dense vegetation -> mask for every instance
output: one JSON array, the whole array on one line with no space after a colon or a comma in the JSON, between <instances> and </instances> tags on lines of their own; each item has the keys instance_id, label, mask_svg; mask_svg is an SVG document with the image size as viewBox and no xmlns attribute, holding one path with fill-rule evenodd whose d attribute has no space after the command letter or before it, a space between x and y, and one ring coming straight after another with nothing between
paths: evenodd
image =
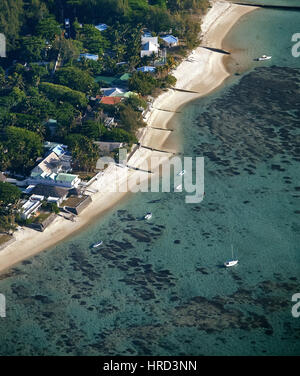
<instances>
[{"instance_id":1,"label":"dense vegetation","mask_svg":"<svg viewBox=\"0 0 300 376\"><path fill-rule=\"evenodd\" d=\"M21 194L20 190L15 186L9 183L0 182L0 231L6 231L13 230L15 227L14 223L15 219L15 206L18 202L20 198Z\"/></svg>"},{"instance_id":2,"label":"dense vegetation","mask_svg":"<svg viewBox=\"0 0 300 376\"><path fill-rule=\"evenodd\" d=\"M37 155L41 150L41 142L46 138L51 137L45 124L51 117L58 121L58 129L52 140L65 142L71 133L80 134L94 140L125 140L130 143L135 142L135 132L139 126L144 126L138 107L123 104L114 109L109 109L120 122L121 128L108 133L102 125L81 123L78 127L78 120L83 116L88 104L87 96L98 94L101 84L95 83L94 76L98 74L113 75L130 70L141 64L148 64L152 58L140 58L140 40L142 29L146 27L154 33L171 30L183 41L184 46L191 47L197 43L197 35L199 31L199 22L191 16L191 8L195 13L204 11L208 5L208 0L25 0L2 0L0 4L0 31L6 35L8 59L0 59L0 122L0 170L10 169L24 173L33 165ZM129 82L129 89L137 92L144 96L155 93L158 88L164 88L174 84L174 78L168 74L174 62L170 56L164 67L158 67L156 75L137 73L133 74ZM99 61L78 60L79 53L86 52L99 54ZM93 26L100 22L106 22L109 26L106 31L100 32ZM71 27L69 35L65 35L64 24L65 17L69 17ZM58 58L60 66L53 75L54 65ZM8 141L8 133L16 140L14 144ZM127 61L126 66L116 64L121 61ZM17 60L17 64L12 64L13 59Z\"/></svg>"},{"instance_id":3,"label":"dense vegetation","mask_svg":"<svg viewBox=\"0 0 300 376\"><path fill-rule=\"evenodd\" d=\"M114 41L114 48L119 50L120 54L126 54L129 43L121 48L122 41L133 33L133 29L139 24L157 33L170 30L181 38L186 39L189 43L193 43L197 37L194 30L199 30L199 23L189 14L198 12L203 13L209 5L209 0L89 0L2 0L0 4L0 29L8 38L8 49L11 53L27 43L26 36L31 35L31 46L39 46L40 41L44 38L50 41L54 40L56 36L60 34L59 24L64 23L64 18L68 17L71 21L78 21L76 31L80 33L80 38L76 37L82 41L85 48L91 48L91 52L100 52ZM115 35L111 37L98 33L96 29L90 26L100 22L104 22L112 27ZM85 25L79 32L78 22Z\"/></svg>"},{"instance_id":4,"label":"dense vegetation","mask_svg":"<svg viewBox=\"0 0 300 376\"><path fill-rule=\"evenodd\" d=\"M0 58L0 171L8 170L14 174L27 175L36 163L37 157L43 156L43 142L46 140L67 143L73 155L74 167L80 170L92 171L96 163L98 150L93 141L118 141L131 145L136 141L136 130L145 125L141 113L146 107L146 99L148 95L155 95L160 90L175 85L176 79L168 73L176 65L178 57L197 44L200 29L198 16L204 12L209 5L208 0L0 0L0 32L5 34L7 42L7 58ZM154 56L140 58L141 36L144 29L150 30L154 36L160 33L171 33L180 38L180 47L163 62L158 65L155 73L142 73L135 70L139 66L153 64ZM128 89L137 93L139 96L127 98L115 106L92 103L91 98L99 94L105 82L94 79L97 75L119 77L125 72L130 73L131 77L128 82ZM114 118L118 125L118 128L107 128L104 124L103 113ZM97 61L80 58L80 54L86 52L99 55ZM105 31L99 31L94 26L103 22L109 26ZM50 119L55 119L57 124L54 134L49 126ZM65 23L66 17L70 20L70 28Z\"/></svg>"}]
</instances>

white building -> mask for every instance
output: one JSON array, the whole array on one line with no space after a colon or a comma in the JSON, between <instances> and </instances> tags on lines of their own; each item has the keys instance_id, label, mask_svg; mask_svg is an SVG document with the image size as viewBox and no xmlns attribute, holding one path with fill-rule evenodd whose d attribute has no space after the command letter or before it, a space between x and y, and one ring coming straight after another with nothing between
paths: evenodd
<instances>
[{"instance_id":1,"label":"white building","mask_svg":"<svg viewBox=\"0 0 300 376\"><path fill-rule=\"evenodd\" d=\"M27 219L38 210L41 205L44 198L43 196L33 195L23 204L23 205L21 209L21 218L23 219Z\"/></svg>"},{"instance_id":2,"label":"white building","mask_svg":"<svg viewBox=\"0 0 300 376\"><path fill-rule=\"evenodd\" d=\"M64 162L55 152L51 152L48 156L37 165L31 172L30 176L27 180L27 184L32 184L36 185L39 184L52 185L64 187L69 188L77 188L81 180L77 175L67 173L63 172Z\"/></svg>"},{"instance_id":3,"label":"white building","mask_svg":"<svg viewBox=\"0 0 300 376\"><path fill-rule=\"evenodd\" d=\"M141 57L148 56L152 56L152 54L153 54L157 55L159 52L159 48L158 37L148 37L142 36L141 41L142 45L141 54L140 52Z\"/></svg>"}]
</instances>

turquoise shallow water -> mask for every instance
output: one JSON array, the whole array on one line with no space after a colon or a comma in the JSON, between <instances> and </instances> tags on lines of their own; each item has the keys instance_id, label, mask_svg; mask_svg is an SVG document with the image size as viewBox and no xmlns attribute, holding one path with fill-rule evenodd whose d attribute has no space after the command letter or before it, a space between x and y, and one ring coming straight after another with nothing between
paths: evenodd
<instances>
[{"instance_id":1,"label":"turquoise shallow water","mask_svg":"<svg viewBox=\"0 0 300 376\"><path fill-rule=\"evenodd\" d=\"M288 355L300 353L300 320L291 316L292 295L300 291L299 223L297 205L300 190L299 177L300 60L290 56L287 41L298 24L299 13L260 10L242 19L224 42L235 47L238 66L232 64L234 75L223 87L212 95L188 104L173 121L176 135L181 138L184 156L205 156L205 200L199 204L185 204L184 193L137 193L77 236L20 264L0 278L0 291L7 296L7 317L0 320L0 354L25 355L117 355ZM228 270L221 265L230 255L231 242L240 261L238 266ZM274 57L271 62L260 64L252 62L253 58L265 52L266 45ZM136 220L148 210L154 213L150 222ZM102 238L105 246L94 252L89 246ZM276 29L276 49L270 38Z\"/></svg>"},{"instance_id":2,"label":"turquoise shallow water","mask_svg":"<svg viewBox=\"0 0 300 376\"><path fill-rule=\"evenodd\" d=\"M252 60L264 54L272 56L272 60L264 62L263 66L269 66L276 65L292 67L299 67L299 59L292 56L292 48L295 43L292 40L292 36L299 32L300 26L299 22L300 18L300 12L286 11L282 11L275 9L260 9L242 17L226 37L224 43L224 48L232 51L233 60L229 66L232 72L243 73L262 65L261 63ZM277 1L277 5L296 5L300 6L300 2L292 1ZM269 4L276 4L275 1L270 0ZM269 3L264 1L260 3L268 4Z\"/></svg>"},{"instance_id":3,"label":"turquoise shallow water","mask_svg":"<svg viewBox=\"0 0 300 376\"><path fill-rule=\"evenodd\" d=\"M298 0L248 0L239 0L241 1L237 1L236 2L240 3L251 4L270 5L289 6L299 6L299 4ZM231 1L231 2L235 2L235 1Z\"/></svg>"}]
</instances>

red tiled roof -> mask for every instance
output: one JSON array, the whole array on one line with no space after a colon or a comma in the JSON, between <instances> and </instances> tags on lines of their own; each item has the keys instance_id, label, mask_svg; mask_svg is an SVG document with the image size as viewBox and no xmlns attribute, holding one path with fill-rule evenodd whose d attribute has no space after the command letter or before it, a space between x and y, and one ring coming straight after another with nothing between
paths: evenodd
<instances>
[{"instance_id":1,"label":"red tiled roof","mask_svg":"<svg viewBox=\"0 0 300 376\"><path fill-rule=\"evenodd\" d=\"M113 97L103 96L100 101L100 103L111 105L114 105L120 102L123 99L120 97Z\"/></svg>"}]
</instances>

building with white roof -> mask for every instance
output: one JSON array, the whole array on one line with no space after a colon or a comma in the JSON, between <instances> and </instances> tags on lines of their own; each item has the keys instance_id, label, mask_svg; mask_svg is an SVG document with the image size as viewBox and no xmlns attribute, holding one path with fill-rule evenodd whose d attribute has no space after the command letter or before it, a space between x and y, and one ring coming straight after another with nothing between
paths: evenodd
<instances>
[{"instance_id":1,"label":"building with white roof","mask_svg":"<svg viewBox=\"0 0 300 376\"><path fill-rule=\"evenodd\" d=\"M27 184L39 184L54 185L69 188L77 188L81 180L77 175L67 173L63 172L65 167L71 162L65 159L65 155L62 156L62 159L53 151L34 168L31 172L30 176L27 180Z\"/></svg>"},{"instance_id":2,"label":"building with white roof","mask_svg":"<svg viewBox=\"0 0 300 376\"><path fill-rule=\"evenodd\" d=\"M105 88L101 89L101 93L102 92L104 96L109 97L114 97L119 96L125 93L125 91L116 87L112 88Z\"/></svg>"},{"instance_id":3,"label":"building with white roof","mask_svg":"<svg viewBox=\"0 0 300 376\"><path fill-rule=\"evenodd\" d=\"M31 175L34 174L39 174L50 175L53 173L57 173L61 168L61 164L59 156L54 152L52 152L44 159L31 171Z\"/></svg>"},{"instance_id":4,"label":"building with white roof","mask_svg":"<svg viewBox=\"0 0 300 376\"><path fill-rule=\"evenodd\" d=\"M142 36L141 40L142 46L142 48L140 54L141 57L148 56L152 56L152 54L158 55L159 49L158 37L148 37Z\"/></svg>"},{"instance_id":5,"label":"building with white roof","mask_svg":"<svg viewBox=\"0 0 300 376\"><path fill-rule=\"evenodd\" d=\"M22 206L21 209L21 218L23 219L27 219L39 209L42 204L42 202L44 198L43 196L32 195Z\"/></svg>"}]
</instances>

